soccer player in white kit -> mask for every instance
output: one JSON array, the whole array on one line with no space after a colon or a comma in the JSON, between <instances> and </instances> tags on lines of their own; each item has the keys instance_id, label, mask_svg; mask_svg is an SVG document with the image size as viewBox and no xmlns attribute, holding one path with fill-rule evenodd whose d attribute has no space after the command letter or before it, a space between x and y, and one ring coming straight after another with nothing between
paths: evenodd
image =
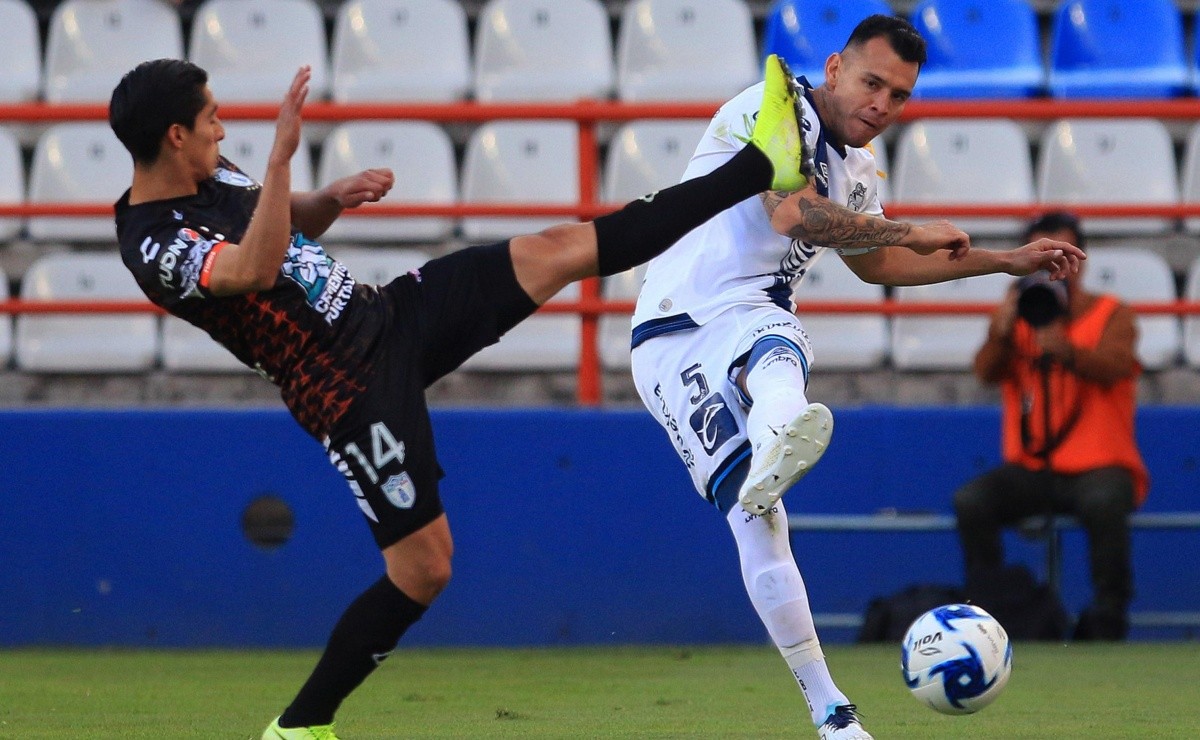
<instances>
[{"instance_id":1,"label":"soccer player in white kit","mask_svg":"<svg viewBox=\"0 0 1200 740\"><path fill-rule=\"evenodd\" d=\"M906 20L878 14L861 22L843 49L826 60L826 82L814 89L800 79L803 135L814 158L808 185L797 192L771 192L745 200L698 227L649 264L633 318L632 371L641 399L670 436L698 491L725 514L737 543L745 586L756 610L800 686L819 736L825 740L869 739L854 706L832 681L817 637L803 581L792 556L784 507L778 498L816 464L830 441L834 421L827 407L807 400L806 386L815 355L791 299L811 262L832 248L863 281L913 286L997 271L1020 276L1045 268L1056 278L1076 270L1083 252L1065 243L1044 239L1004 253L970 248L969 236L944 220L917 226L885 219L878 195L879 174L868 143L896 121L912 91L925 56L925 42ZM718 110L691 159L683 180L704 175L728 160L746 144L762 95L762 83L738 95Z\"/></svg>"}]
</instances>

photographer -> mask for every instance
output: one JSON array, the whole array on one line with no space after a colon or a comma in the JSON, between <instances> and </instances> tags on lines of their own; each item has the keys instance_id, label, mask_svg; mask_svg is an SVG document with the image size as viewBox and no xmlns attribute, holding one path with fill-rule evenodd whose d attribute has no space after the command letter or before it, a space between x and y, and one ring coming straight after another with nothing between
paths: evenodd
<instances>
[{"instance_id":1,"label":"photographer","mask_svg":"<svg viewBox=\"0 0 1200 740\"><path fill-rule=\"evenodd\" d=\"M1128 632L1127 608L1133 594L1128 515L1145 499L1149 480L1135 441L1136 379L1141 370L1135 355L1137 332L1133 310L1111 295L1089 293L1083 288L1081 271L1056 284L1031 275L1016 282L992 316L988 336L975 358L974 371L982 382L1000 385L1002 400L1002 448L1004 464L967 483L955 493L954 502L969 585L1000 571L1003 565L1002 529L1033 515L1070 514L1078 518L1088 535L1094 603L1081 614L1075 629L1075 639L1121 640ZM1026 241L1046 236L1085 247L1077 218L1067 213L1050 213L1033 222L1026 231Z\"/></svg>"}]
</instances>

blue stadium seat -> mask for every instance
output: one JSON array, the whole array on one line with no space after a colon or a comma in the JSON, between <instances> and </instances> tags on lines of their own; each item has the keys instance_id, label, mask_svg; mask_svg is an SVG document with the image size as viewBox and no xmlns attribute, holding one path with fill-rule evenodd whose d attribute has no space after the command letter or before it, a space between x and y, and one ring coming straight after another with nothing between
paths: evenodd
<instances>
[{"instance_id":1,"label":"blue stadium seat","mask_svg":"<svg viewBox=\"0 0 1200 740\"><path fill-rule=\"evenodd\" d=\"M1053 96L1067 98L1148 98L1176 96L1185 92L1189 78L1189 70L1186 63L1181 13L1173 0L1070 0L1059 7L1054 17L1048 88Z\"/></svg>"},{"instance_id":2,"label":"blue stadium seat","mask_svg":"<svg viewBox=\"0 0 1200 740\"><path fill-rule=\"evenodd\" d=\"M1026 0L925 0L914 8L910 20L928 43L928 60L921 72L915 95L926 98L1021 98L1036 95L1045 83L1036 13Z\"/></svg>"},{"instance_id":3,"label":"blue stadium seat","mask_svg":"<svg viewBox=\"0 0 1200 740\"><path fill-rule=\"evenodd\" d=\"M819 85L824 79L824 64L829 55L841 50L854 27L863 19L873 14L893 15L892 8L883 0L776 0L768 12L764 34L763 56L775 53L786 61L794 74L806 77L813 86Z\"/></svg>"}]
</instances>

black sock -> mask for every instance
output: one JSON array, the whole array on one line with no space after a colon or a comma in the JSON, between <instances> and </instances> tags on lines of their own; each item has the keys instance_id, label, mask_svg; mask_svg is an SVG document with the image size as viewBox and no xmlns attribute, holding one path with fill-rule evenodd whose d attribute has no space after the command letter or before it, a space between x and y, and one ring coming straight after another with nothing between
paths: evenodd
<instances>
[{"instance_id":1,"label":"black sock","mask_svg":"<svg viewBox=\"0 0 1200 740\"><path fill-rule=\"evenodd\" d=\"M427 607L414 601L401 591L385 575L354 600L336 624L322 656L311 675L279 720L282 727L304 727L330 724L339 705L392 651L405 631L423 615Z\"/></svg>"},{"instance_id":2,"label":"black sock","mask_svg":"<svg viewBox=\"0 0 1200 740\"><path fill-rule=\"evenodd\" d=\"M650 200L640 199L631 202L618 211L595 219L599 270L601 276L613 275L648 261L667 249L688 232L724 210L769 188L774 173L770 160L753 145L747 145L728 162L707 175L690 180L659 191Z\"/></svg>"}]
</instances>

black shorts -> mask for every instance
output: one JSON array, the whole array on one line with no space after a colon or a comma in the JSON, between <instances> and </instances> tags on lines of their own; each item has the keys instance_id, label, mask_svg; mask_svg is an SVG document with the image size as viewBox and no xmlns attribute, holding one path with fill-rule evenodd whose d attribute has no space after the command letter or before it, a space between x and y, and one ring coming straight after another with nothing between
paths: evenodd
<instances>
[{"instance_id":1,"label":"black shorts","mask_svg":"<svg viewBox=\"0 0 1200 740\"><path fill-rule=\"evenodd\" d=\"M498 341L503 334L537 310L537 306L516 281L507 241L495 244L467 248L434 260L380 288L382 309L388 313L375 353L373 373L364 390L330 432L327 448L332 463L345 475L381 550L433 521L443 513L437 486L443 473L437 460L432 427L425 399L425 388L480 350Z\"/></svg>"}]
</instances>

